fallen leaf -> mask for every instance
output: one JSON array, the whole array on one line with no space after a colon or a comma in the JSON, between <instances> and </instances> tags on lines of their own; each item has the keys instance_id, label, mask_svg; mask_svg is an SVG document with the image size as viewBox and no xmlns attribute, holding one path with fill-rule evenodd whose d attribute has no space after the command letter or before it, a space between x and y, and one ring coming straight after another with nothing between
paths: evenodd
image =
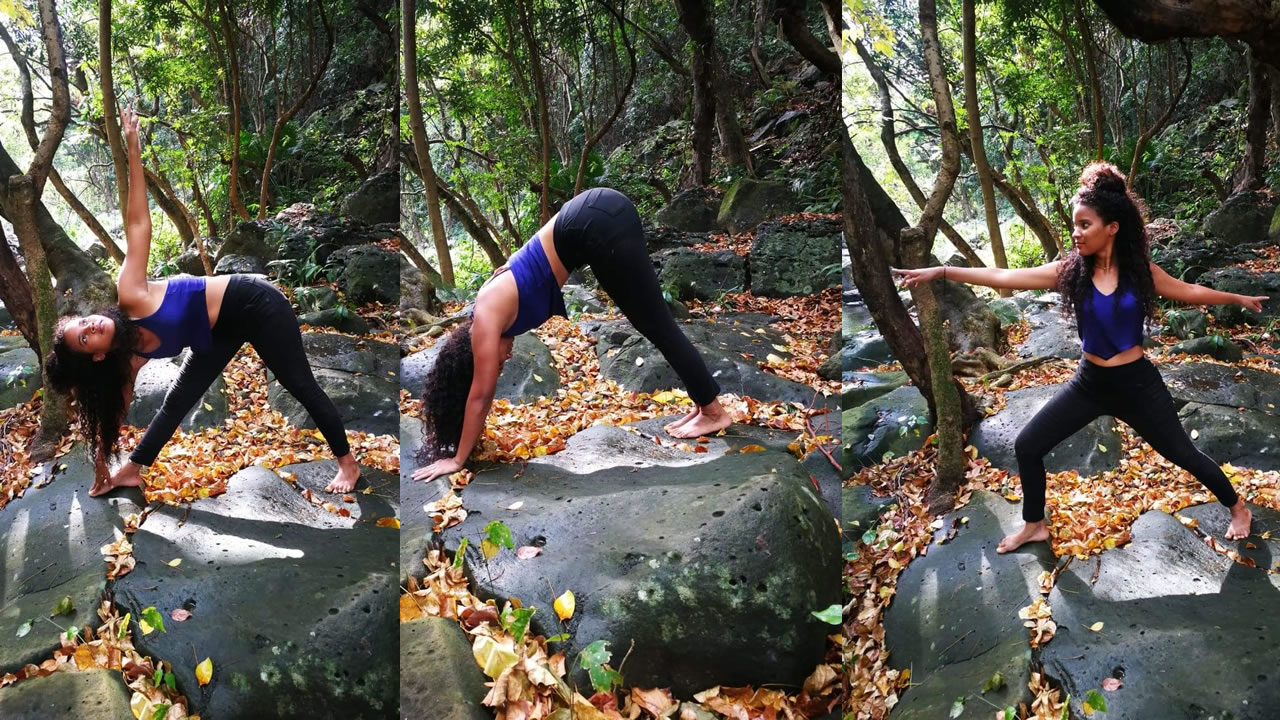
<instances>
[{"instance_id":1,"label":"fallen leaf","mask_svg":"<svg viewBox=\"0 0 1280 720\"><path fill-rule=\"evenodd\" d=\"M170 617L177 622L183 622L191 617L191 613L187 609L178 608L171 611Z\"/></svg>"},{"instance_id":2,"label":"fallen leaf","mask_svg":"<svg viewBox=\"0 0 1280 720\"><path fill-rule=\"evenodd\" d=\"M204 686L209 684L211 680L214 667L211 658L207 658L199 663L195 669L195 676L200 686Z\"/></svg>"},{"instance_id":3,"label":"fallen leaf","mask_svg":"<svg viewBox=\"0 0 1280 720\"><path fill-rule=\"evenodd\" d=\"M182 562L182 558L179 557L174 559L167 563L168 566L177 568Z\"/></svg>"},{"instance_id":4,"label":"fallen leaf","mask_svg":"<svg viewBox=\"0 0 1280 720\"><path fill-rule=\"evenodd\" d=\"M1104 626L1104 622L1100 621L1089 626L1089 629L1095 632L1100 632Z\"/></svg>"},{"instance_id":5,"label":"fallen leaf","mask_svg":"<svg viewBox=\"0 0 1280 720\"><path fill-rule=\"evenodd\" d=\"M561 620L565 620L569 619L574 615L575 607L575 597L572 591L568 590L554 601L553 606L556 613Z\"/></svg>"},{"instance_id":6,"label":"fallen leaf","mask_svg":"<svg viewBox=\"0 0 1280 720\"><path fill-rule=\"evenodd\" d=\"M398 529L402 526L401 525L399 518L392 516L388 517L383 517L378 519L375 523L377 527L388 527Z\"/></svg>"},{"instance_id":7,"label":"fallen leaf","mask_svg":"<svg viewBox=\"0 0 1280 720\"><path fill-rule=\"evenodd\" d=\"M524 501L518 501L506 507L507 510L516 511L522 508L524 504Z\"/></svg>"},{"instance_id":8,"label":"fallen leaf","mask_svg":"<svg viewBox=\"0 0 1280 720\"><path fill-rule=\"evenodd\" d=\"M516 550L516 554L519 559L526 560L535 557L541 553L542 549L536 546L522 546Z\"/></svg>"},{"instance_id":9,"label":"fallen leaf","mask_svg":"<svg viewBox=\"0 0 1280 720\"><path fill-rule=\"evenodd\" d=\"M767 449L760 445L755 444L751 444L744 447L739 450L739 452L744 454L749 453L763 452Z\"/></svg>"},{"instance_id":10,"label":"fallen leaf","mask_svg":"<svg viewBox=\"0 0 1280 720\"><path fill-rule=\"evenodd\" d=\"M1103 680L1101 684L1104 691L1113 692L1123 687L1123 682L1120 680L1113 677L1110 677Z\"/></svg>"}]
</instances>

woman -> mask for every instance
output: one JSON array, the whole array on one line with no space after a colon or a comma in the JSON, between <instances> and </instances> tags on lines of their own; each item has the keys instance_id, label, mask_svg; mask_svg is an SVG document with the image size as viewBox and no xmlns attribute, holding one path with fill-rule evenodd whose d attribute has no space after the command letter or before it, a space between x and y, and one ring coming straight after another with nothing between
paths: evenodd
<instances>
[{"instance_id":1,"label":"woman","mask_svg":"<svg viewBox=\"0 0 1280 720\"><path fill-rule=\"evenodd\" d=\"M142 166L136 113L129 108L121 114L129 165L126 225L127 252L117 280L118 306L95 315L63 317L56 327L53 349L46 360L52 385L75 396L83 427L96 456L95 479L89 495L97 496L116 488L142 484L141 470L152 463L185 416L246 340L251 343L282 385L306 407L337 457L339 469L327 491L350 492L360 474L347 442L344 427L334 405L317 384L306 359L297 322L288 301L273 285L258 276L240 275L148 281L146 276L151 236L151 225ZM115 448L138 369L150 358L173 357L189 346L193 350L142 439L123 466L109 476L106 463Z\"/></svg>"},{"instance_id":2,"label":"woman","mask_svg":"<svg viewBox=\"0 0 1280 720\"><path fill-rule=\"evenodd\" d=\"M477 294L472 316L445 339L426 381L424 396L425 432L423 455L432 463L413 472L413 479L429 480L460 471L480 438L503 364L510 356L514 337L545 322L552 315L567 315L560 289L574 269L588 264L600 284L635 328L657 347L681 379L695 405L693 411L664 428L674 437L689 438L711 434L728 426L733 420L718 401L719 388L698 352L681 331L664 300L649 257L638 211L628 198L612 189L596 188L574 197L489 279Z\"/></svg>"},{"instance_id":3,"label":"woman","mask_svg":"<svg viewBox=\"0 0 1280 720\"><path fill-rule=\"evenodd\" d=\"M1044 513L1046 479L1043 459L1055 446L1102 414L1123 420L1164 457L1192 473L1232 514L1226 538L1239 539L1249 535L1251 513L1216 463L1194 447L1179 421L1173 399L1154 365L1145 357L1142 344L1144 319L1154 316L1157 296L1197 305L1237 304L1259 312L1266 296L1250 297L1181 282L1150 261L1142 202L1128 189L1124 176L1109 163L1093 163L1083 170L1078 191L1073 198L1073 250L1065 259L1029 269L933 268L894 271L911 287L940 278L995 288L1060 290L1067 312L1075 312L1084 355L1076 375L1038 412L1016 438L1015 448L1024 496L1023 510L1024 528L1002 540L996 551L1004 554L1026 543L1050 539Z\"/></svg>"}]
</instances>

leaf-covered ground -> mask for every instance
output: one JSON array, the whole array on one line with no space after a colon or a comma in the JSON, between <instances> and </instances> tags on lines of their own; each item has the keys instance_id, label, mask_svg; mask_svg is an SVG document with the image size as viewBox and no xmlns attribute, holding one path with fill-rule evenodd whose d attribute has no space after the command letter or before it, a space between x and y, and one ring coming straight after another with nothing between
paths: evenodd
<instances>
[{"instance_id":1,"label":"leaf-covered ground","mask_svg":"<svg viewBox=\"0 0 1280 720\"><path fill-rule=\"evenodd\" d=\"M303 461L331 459L331 454L319 431L295 428L268 405L265 368L251 347L246 344L223 372L228 400L228 420L220 427L195 432L177 431L145 476L144 497L148 503L184 504L228 492L227 480L237 471L255 464L274 469ZM43 662L0 677L0 689L30 677L94 669L119 671L134 694L131 703L136 716L177 720L187 717L186 700L173 686L166 662L140 655L132 644L133 632L152 632L137 619L121 615L110 599L104 599L98 611L102 626L74 628L61 636L61 647ZM9 501L23 495L41 466L32 466L27 449L38 428L40 395L30 401L0 412L0 512ZM399 438L347 430L347 437L359 464L399 474ZM147 511L126 519L126 537L102 548L105 575L109 580L126 574L134 567L129 538L146 520ZM52 461L56 481L84 483L86 490L94 478L58 477L62 457L77 444L84 448L84 439L77 422L73 424ZM349 514L343 505L355 502L354 496L319 496L303 488L300 493L313 503L339 515ZM126 427L121 437L121 455L125 455L140 440L145 428ZM395 342L388 331L366 339ZM167 621L181 622L180 614L163 615Z\"/></svg>"},{"instance_id":2,"label":"leaf-covered ground","mask_svg":"<svg viewBox=\"0 0 1280 720\"><path fill-rule=\"evenodd\" d=\"M512 610L485 603L471 593L462 570L438 550L430 549L425 560L425 577L411 572L400 603L402 623L428 615L453 618L470 633L477 657L503 657L509 661L488 666L493 688L484 700L500 720L549 718L558 709L572 708L575 717L591 720L650 717L686 717L676 710L681 700L665 690L632 688L586 698L571 691L561 679L565 674L565 657L550 650L545 637L527 634L520 639L503 630L498 616ZM549 349L562 382L555 394L525 405L495 400L473 461L513 463L558 452L572 435L595 424L621 425L641 420L689 412L692 406L683 390L633 394L602 378L593 342L581 333L575 322L555 317L534 332ZM839 383L820 379L815 372L825 359L828 342L839 327L839 293L835 288L815 296L779 300L754 297L748 293L729 294L718 302L693 302L688 305L695 320L712 318L724 312L760 312L777 316L793 359L785 363L765 361L759 365L770 373L815 387L815 395L836 393ZM844 637L831 635L825 663L817 666L798 695L767 688L711 688L690 699L716 715L741 720L821 718L841 702L842 690L838 664ZM724 394L720 399L736 421L796 432L792 450L800 458L810 452L831 452L839 440L812 432L813 410L798 403L774 403ZM471 473L463 470L450 480L454 488L463 492L425 507L440 530L465 518L465 489ZM421 417L421 400L401 391L401 413ZM655 438L657 442L694 453L701 447L698 441ZM412 341L415 351L429 346L438 340L421 337ZM749 239L739 238L737 244L749 249ZM583 317L614 319L617 314Z\"/></svg>"},{"instance_id":3,"label":"leaf-covered ground","mask_svg":"<svg viewBox=\"0 0 1280 720\"><path fill-rule=\"evenodd\" d=\"M936 451L927 444L920 450L859 472L845 485L870 484L877 495L896 497L896 503L881 516L878 527L855 529L855 550L846 559L844 575L848 596L844 617L844 634L849 640L842 660L852 686L845 720L883 720L910 685L909 670L893 668L891 649L884 644L883 616L894 597L897 579L914 558L928 553L935 530L942 529L942 520L926 512L925 492L933 476ZM1172 513L1191 505L1215 501L1212 495L1191 475L1165 460L1122 423L1115 423L1123 440L1117 469L1083 477L1073 471L1049 474L1045 510L1051 518L1051 547L1058 557L1084 559L1129 542L1132 525L1141 513L1152 510ZM994 468L970 446L965 483L957 497L957 509L967 504L974 490L996 491L1011 502L1021 503L1021 488L1016 476ZM1005 391L1066 382L1075 372L1074 360L1043 365L1017 374L1012 384L1002 389L984 388L975 380L964 380L970 393L991 395L991 413L1003 407ZM1264 472L1226 465L1222 466L1238 493L1248 502L1280 510L1280 472ZM1065 697L1034 671L1029 686L1035 700L1032 706L1015 708L1014 718L1062 719ZM1032 648L1051 641L1055 628L1049 606L1039 600L1021 612ZM1218 332L1247 344L1264 339L1262 329L1245 326L1227 329L1211 325L1211 333ZM1009 327L1010 359L1029 333L1025 322ZM1256 356L1235 364L1280 374L1280 366ZM1211 547L1239 562L1253 563L1212 538L1199 534ZM1046 598L1053 586L1054 577L1046 572L1039 582ZM1190 360L1185 354L1159 357L1161 364ZM1195 362L1217 362L1198 355ZM1268 572L1280 572L1280 562Z\"/></svg>"}]
</instances>

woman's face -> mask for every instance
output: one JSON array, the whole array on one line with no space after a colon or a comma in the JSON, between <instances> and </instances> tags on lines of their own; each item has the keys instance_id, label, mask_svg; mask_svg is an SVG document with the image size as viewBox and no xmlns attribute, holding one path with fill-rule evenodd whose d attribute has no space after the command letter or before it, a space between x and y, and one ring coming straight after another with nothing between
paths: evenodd
<instances>
[{"instance_id":1,"label":"woman's face","mask_svg":"<svg viewBox=\"0 0 1280 720\"><path fill-rule=\"evenodd\" d=\"M1111 248L1118 229L1118 222L1105 223L1096 211L1091 207L1082 203L1077 203L1074 208L1073 221L1072 241L1080 255L1085 256L1094 254L1102 250Z\"/></svg>"},{"instance_id":2,"label":"woman's face","mask_svg":"<svg viewBox=\"0 0 1280 720\"><path fill-rule=\"evenodd\" d=\"M63 327L63 339L73 351L92 355L94 361L101 361L110 349L116 330L114 319L103 315L95 314L94 315L73 317Z\"/></svg>"}]
</instances>

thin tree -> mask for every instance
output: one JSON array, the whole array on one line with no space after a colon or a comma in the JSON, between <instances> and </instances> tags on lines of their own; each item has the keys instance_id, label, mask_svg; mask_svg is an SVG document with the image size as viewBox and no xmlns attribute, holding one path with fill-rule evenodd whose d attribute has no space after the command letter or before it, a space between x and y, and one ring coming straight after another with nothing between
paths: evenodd
<instances>
[{"instance_id":1,"label":"thin tree","mask_svg":"<svg viewBox=\"0 0 1280 720\"><path fill-rule=\"evenodd\" d=\"M441 283L452 288L455 283L453 266L444 227L436 176L427 142L417 74L416 0L402 0L403 46L405 94L415 157L414 167L423 183L432 234L440 267Z\"/></svg>"},{"instance_id":2,"label":"thin tree","mask_svg":"<svg viewBox=\"0 0 1280 720\"><path fill-rule=\"evenodd\" d=\"M986 222L995 266L999 268L1007 268L1008 264L1001 232L990 165L986 154L981 121L981 109L978 102L975 50L976 38L974 0L963 0L963 65L965 110L972 150L971 154L979 179ZM1000 289L999 294L1006 297L1012 294L1009 289Z\"/></svg>"}]
</instances>

